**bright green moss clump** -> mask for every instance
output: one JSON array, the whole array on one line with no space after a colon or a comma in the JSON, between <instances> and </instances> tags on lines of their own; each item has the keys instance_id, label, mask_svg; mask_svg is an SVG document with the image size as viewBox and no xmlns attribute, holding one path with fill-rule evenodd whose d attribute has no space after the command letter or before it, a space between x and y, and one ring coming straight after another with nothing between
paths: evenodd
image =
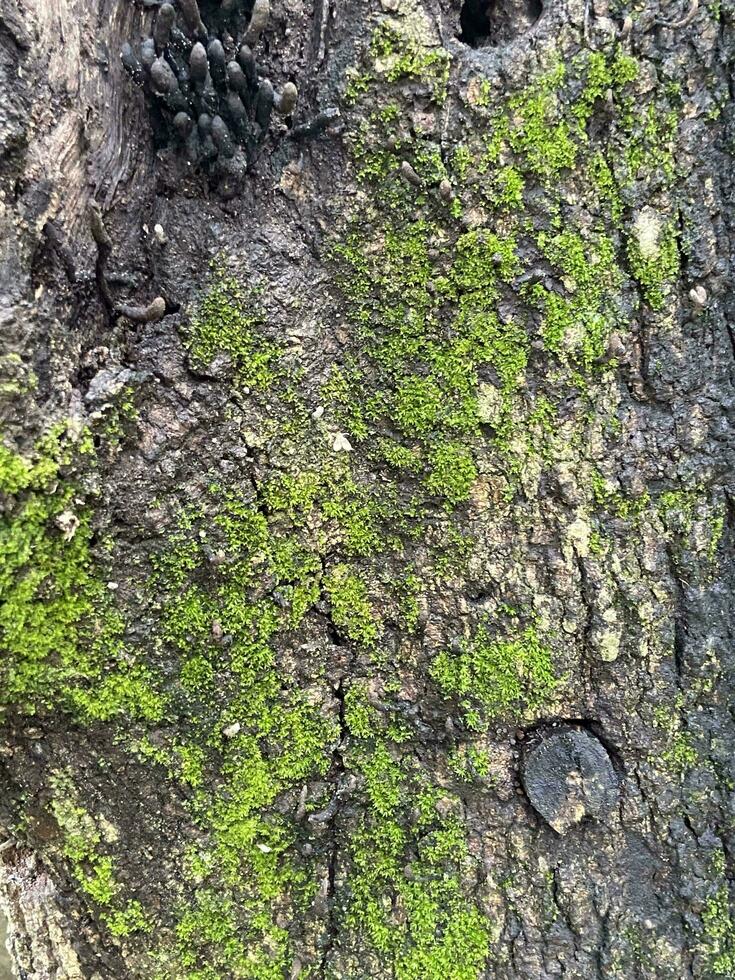
<instances>
[{"instance_id":1,"label":"bright green moss clump","mask_svg":"<svg viewBox=\"0 0 735 980\"><path fill-rule=\"evenodd\" d=\"M63 426L58 426L36 444L32 459L25 459L0 444L0 492L6 495L7 507L0 523L0 552L4 557L0 573L0 643L5 654L0 659L0 705L16 705L29 712L60 701L85 720L108 720L119 713L152 721L161 717L162 704L149 671L124 653L122 639L123 623L113 606L110 593L92 570L90 555L91 528L89 511L76 497L74 486L64 476L74 461L91 454L89 439L76 437Z\"/></svg>"},{"instance_id":2,"label":"bright green moss clump","mask_svg":"<svg viewBox=\"0 0 735 980\"><path fill-rule=\"evenodd\" d=\"M299 861L293 850L296 831L292 818L280 808L285 794L309 780L322 777L329 766L338 725L334 717L319 710L279 662L279 649L320 598L321 559L300 537L303 512L313 507L318 481L287 479L272 483L267 498L273 511L268 517L251 502L231 490L211 485L208 507L186 509L168 547L158 558L154 590L162 605L163 633L168 647L179 660L181 686L186 696L178 704L180 740L162 749L170 776L194 790L191 813L205 836L187 855L188 900L179 907L176 949L161 951L162 977L173 959L178 976L190 980L200 977L280 978L289 971L290 937L280 920L291 921L307 913L316 884L308 862ZM225 555L225 569L212 575L203 544L206 540ZM345 615L351 615L349 581L335 577L345 589ZM292 515L293 527L284 526L284 514ZM262 582L271 583L264 596Z\"/></svg>"},{"instance_id":3,"label":"bright green moss clump","mask_svg":"<svg viewBox=\"0 0 735 980\"><path fill-rule=\"evenodd\" d=\"M394 27L382 25L370 49L381 69L354 95L363 112L353 148L370 215L347 229L333 250L355 341L348 370L337 369L328 387L342 425L365 446L380 441L381 456L404 480L409 472L419 478L432 507L440 495L449 509L468 500L478 436L490 441L498 453L490 465L503 471L503 498L510 502L529 467L552 463L549 434L554 432L554 412L569 385L581 391L616 368L608 353L610 333L627 330L629 305L625 293L635 287L626 271L626 257L652 305L659 303L653 268L632 261L621 233L624 193L650 169L651 182L670 179L671 127L655 132L632 111L632 86L638 75L638 63L616 46L605 52L583 53L569 65L553 61L533 84L493 104L492 89L480 78L467 88L467 100L480 117L447 161L437 157L434 136L420 133L408 140L402 121L403 104L396 94L385 104L379 77L394 54ZM612 112L619 124L610 147L594 140L593 119ZM655 274L667 282L675 272L665 240ZM399 174L405 160L421 175L421 188L409 188ZM436 186L447 181L455 196L439 207ZM553 360L532 360L537 333ZM537 204L527 216L521 210L531 187ZM579 228L575 213L581 206L593 219ZM458 459L452 474L444 460ZM543 405L544 431L537 425Z\"/></svg>"},{"instance_id":4,"label":"bright green moss clump","mask_svg":"<svg viewBox=\"0 0 735 980\"><path fill-rule=\"evenodd\" d=\"M608 333L621 317L615 308L615 296L622 282L622 275L616 263L613 243L607 236L599 234L585 238L574 232L567 230L555 235L541 233L538 237L540 252L558 269L566 296L537 284L530 290L531 294L544 312L541 330L546 348L552 353L569 355L588 375L594 368L595 362L604 355Z\"/></svg>"},{"instance_id":5,"label":"bright green moss clump","mask_svg":"<svg viewBox=\"0 0 735 980\"><path fill-rule=\"evenodd\" d=\"M364 583L356 573L351 572L348 566L342 564L334 567L325 579L325 588L331 602L333 619L336 625L344 628L348 636L352 639L371 646L378 637L378 630Z\"/></svg>"},{"instance_id":6,"label":"bright green moss clump","mask_svg":"<svg viewBox=\"0 0 735 980\"><path fill-rule=\"evenodd\" d=\"M471 455L467 448L459 444L442 443L429 455L431 470L425 484L430 492L445 499L449 508L467 499L477 475L477 471Z\"/></svg>"},{"instance_id":7,"label":"bright green moss clump","mask_svg":"<svg viewBox=\"0 0 735 980\"><path fill-rule=\"evenodd\" d=\"M702 914L704 947L713 975L717 977L735 977L735 924L732 917L728 886L723 884L716 892L707 899Z\"/></svg>"},{"instance_id":8,"label":"bright green moss clump","mask_svg":"<svg viewBox=\"0 0 735 980\"><path fill-rule=\"evenodd\" d=\"M194 365L206 367L217 354L224 353L230 357L238 384L254 390L266 390L275 378L275 364L279 355L278 347L264 339L255 328L262 325L263 321L254 291L245 289L239 281L221 268L215 267L211 283L192 319L188 341L188 345Z\"/></svg>"},{"instance_id":9,"label":"bright green moss clump","mask_svg":"<svg viewBox=\"0 0 735 980\"><path fill-rule=\"evenodd\" d=\"M404 760L396 756L387 743L378 743L374 749L359 754L354 761L364 775L367 809L350 849L352 868L348 886L349 899L344 924L380 954L392 976L400 980L476 980L488 957L492 925L464 895L462 883L473 863L468 854L465 833L458 812L440 818L438 810L439 793L423 781L408 757Z\"/></svg>"},{"instance_id":10,"label":"bright green moss clump","mask_svg":"<svg viewBox=\"0 0 735 980\"><path fill-rule=\"evenodd\" d=\"M378 715L377 711L368 702L365 686L359 683L353 683L346 692L344 700L344 709L345 723L350 733L357 738L365 739L370 737L374 734Z\"/></svg>"},{"instance_id":11,"label":"bright green moss clump","mask_svg":"<svg viewBox=\"0 0 735 980\"><path fill-rule=\"evenodd\" d=\"M31 710L37 699L47 698L61 679L79 667L79 642L81 625L94 611L93 598L100 593L90 574L88 553L90 532L87 513L79 513L73 502L73 490L58 480L62 466L70 462L71 450L60 432L55 432L38 444L34 460L26 460L0 445L0 492L8 496L10 507L0 522L0 552L4 556L0 573L0 639L4 653L0 661L0 704L21 703ZM69 528L65 534L58 522Z\"/></svg>"},{"instance_id":12,"label":"bright green moss clump","mask_svg":"<svg viewBox=\"0 0 735 980\"><path fill-rule=\"evenodd\" d=\"M544 182L553 181L564 169L571 169L575 164L578 150L573 138L569 120L564 115L559 99L559 90L565 76L565 67L559 63L538 79L532 88L512 96L509 102L510 113L496 116L493 136L495 140L506 140L513 151L523 157L529 170Z\"/></svg>"},{"instance_id":13,"label":"bright green moss clump","mask_svg":"<svg viewBox=\"0 0 735 980\"><path fill-rule=\"evenodd\" d=\"M535 626L531 626L510 639L492 639L484 628L464 645L459 653L443 652L436 657L429 672L446 697L459 697L469 725L474 728L481 727L485 720L502 714L535 712L545 705L553 695L557 682L550 648L540 641Z\"/></svg>"}]
</instances>

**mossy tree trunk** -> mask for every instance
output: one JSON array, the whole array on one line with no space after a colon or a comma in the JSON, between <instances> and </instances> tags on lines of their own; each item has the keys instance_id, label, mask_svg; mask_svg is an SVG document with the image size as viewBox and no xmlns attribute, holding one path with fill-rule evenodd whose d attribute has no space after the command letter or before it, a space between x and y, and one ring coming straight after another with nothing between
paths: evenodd
<instances>
[{"instance_id":1,"label":"mossy tree trunk","mask_svg":"<svg viewBox=\"0 0 735 980\"><path fill-rule=\"evenodd\" d=\"M733 9L731 3L496 3L395 0L336 3L275 0L253 55L277 94L260 93L238 137L237 106L227 103L236 149L175 116L182 92L156 95L141 66L126 75L118 53L152 32L157 5L129 0L5 0L0 11L0 413L0 893L18 977L60 980L307 978L430 980L735 977L735 925L732 918L733 806L732 413L735 330L732 283ZM201 18L232 58L251 5L199 0ZM194 36L192 0L178 4L177 25Z\"/></svg>"}]
</instances>

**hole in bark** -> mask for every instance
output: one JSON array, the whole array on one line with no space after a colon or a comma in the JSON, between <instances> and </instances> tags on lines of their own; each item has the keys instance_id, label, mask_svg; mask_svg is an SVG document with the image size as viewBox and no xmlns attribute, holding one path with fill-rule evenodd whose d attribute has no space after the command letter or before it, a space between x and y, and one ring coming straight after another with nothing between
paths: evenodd
<instances>
[{"instance_id":1,"label":"hole in bark","mask_svg":"<svg viewBox=\"0 0 735 980\"><path fill-rule=\"evenodd\" d=\"M472 47L479 48L504 44L529 30L539 19L543 10L542 0L464 0L460 18L461 29L460 40Z\"/></svg>"}]
</instances>

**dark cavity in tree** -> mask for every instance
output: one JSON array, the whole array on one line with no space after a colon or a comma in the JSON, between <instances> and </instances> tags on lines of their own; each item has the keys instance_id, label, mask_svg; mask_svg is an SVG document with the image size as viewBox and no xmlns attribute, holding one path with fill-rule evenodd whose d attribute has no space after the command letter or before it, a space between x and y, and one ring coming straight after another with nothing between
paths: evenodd
<instances>
[{"instance_id":1,"label":"dark cavity in tree","mask_svg":"<svg viewBox=\"0 0 735 980\"><path fill-rule=\"evenodd\" d=\"M461 31L460 40L472 47L479 48L504 44L528 31L539 19L543 10L542 0L465 0L462 6L460 18Z\"/></svg>"}]
</instances>

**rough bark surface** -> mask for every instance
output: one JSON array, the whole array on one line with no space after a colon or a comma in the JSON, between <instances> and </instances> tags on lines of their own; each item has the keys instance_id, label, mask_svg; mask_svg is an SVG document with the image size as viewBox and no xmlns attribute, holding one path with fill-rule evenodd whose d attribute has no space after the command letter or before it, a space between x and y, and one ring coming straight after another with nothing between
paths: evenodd
<instances>
[{"instance_id":1,"label":"rough bark surface","mask_svg":"<svg viewBox=\"0 0 735 980\"><path fill-rule=\"evenodd\" d=\"M289 81L300 93L292 115L253 107L252 133L230 159L176 141L170 104L126 74L119 52L151 35L160 3L126 0L0 0L0 546L0 898L17 976L37 980L304 978L505 979L735 977L733 870L733 399L735 296L732 289L733 9L731 3L451 3L446 0L275 0L253 53L279 99ZM209 35L240 42L252 5L199 0ZM177 4L180 27L196 3Z\"/></svg>"}]
</instances>

